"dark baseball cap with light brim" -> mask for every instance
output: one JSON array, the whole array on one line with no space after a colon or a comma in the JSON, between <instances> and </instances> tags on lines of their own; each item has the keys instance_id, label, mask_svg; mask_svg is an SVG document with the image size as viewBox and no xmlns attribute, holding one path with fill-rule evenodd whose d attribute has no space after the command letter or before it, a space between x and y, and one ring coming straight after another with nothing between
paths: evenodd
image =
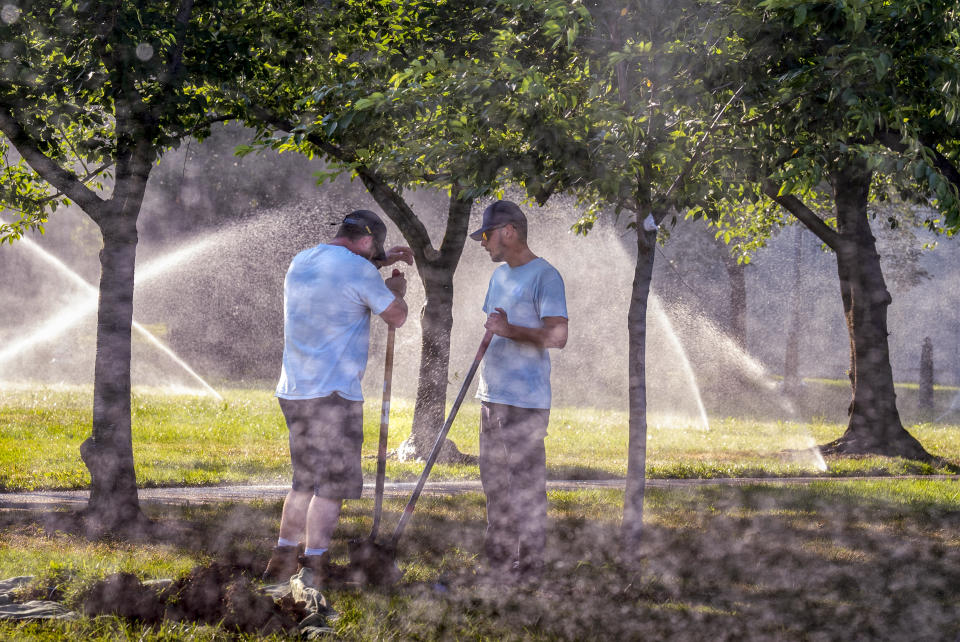
<instances>
[{"instance_id":1,"label":"dark baseball cap with light brim","mask_svg":"<svg viewBox=\"0 0 960 642\"><path fill-rule=\"evenodd\" d=\"M368 210L355 210L346 216L341 223L341 229L346 228L351 228L362 233L369 234L373 239L376 252L372 259L382 261L386 258L384 247L387 231L386 226L377 214Z\"/></svg>"},{"instance_id":2,"label":"dark baseball cap with light brim","mask_svg":"<svg viewBox=\"0 0 960 642\"><path fill-rule=\"evenodd\" d=\"M502 200L498 200L488 206L484 211L482 217L481 228L470 234L470 238L479 241L485 232L510 224L522 225L525 230L527 221L525 216L518 205L510 201Z\"/></svg>"}]
</instances>

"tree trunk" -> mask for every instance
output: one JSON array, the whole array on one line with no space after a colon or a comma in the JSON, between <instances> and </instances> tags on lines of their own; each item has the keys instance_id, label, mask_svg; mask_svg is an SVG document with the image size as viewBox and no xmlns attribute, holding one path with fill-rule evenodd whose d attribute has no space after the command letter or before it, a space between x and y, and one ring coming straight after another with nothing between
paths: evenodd
<instances>
[{"instance_id":1,"label":"tree trunk","mask_svg":"<svg viewBox=\"0 0 960 642\"><path fill-rule=\"evenodd\" d=\"M784 392L793 396L800 394L801 380L799 374L799 351L801 320L801 308L800 289L802 282L802 251L803 227L797 226L795 232L795 254L792 289L790 300L790 310L791 318L788 330L784 360L784 373L783 378Z\"/></svg>"},{"instance_id":2,"label":"tree trunk","mask_svg":"<svg viewBox=\"0 0 960 642\"><path fill-rule=\"evenodd\" d=\"M129 530L138 527L145 519L139 506L132 446L131 393L131 343L136 249L138 240L137 223L149 174L157 153L150 143L151 137L128 116L130 105L117 106L117 158L113 197L94 211L86 212L99 225L103 238L103 247L100 253L101 271L99 294L94 382L93 433L81 446L80 454L91 475L90 497L85 513L92 526L105 531Z\"/></svg>"},{"instance_id":3,"label":"tree trunk","mask_svg":"<svg viewBox=\"0 0 960 642\"><path fill-rule=\"evenodd\" d=\"M643 532L647 427L646 410L647 406L645 373L646 357L646 324L648 304L654 265L657 232L645 230L640 224L637 229L637 239L638 253L627 320L628 326L628 377L629 431L627 472L621 533L621 555L626 562L633 563L639 559L639 549Z\"/></svg>"},{"instance_id":4,"label":"tree trunk","mask_svg":"<svg viewBox=\"0 0 960 642\"><path fill-rule=\"evenodd\" d=\"M81 445L81 456L91 475L90 497L86 512L105 531L137 522L142 516L139 506L132 448L131 421L131 333L133 313L134 272L137 240L135 212L134 216L109 217L101 226L104 244L100 254L101 267L94 380L93 434Z\"/></svg>"},{"instance_id":5,"label":"tree trunk","mask_svg":"<svg viewBox=\"0 0 960 642\"><path fill-rule=\"evenodd\" d=\"M730 282L728 330L730 336L740 348L746 350L747 328L747 297L745 273L745 266L737 262L735 258L731 256L728 248L724 246L722 250L722 259Z\"/></svg>"},{"instance_id":6,"label":"tree trunk","mask_svg":"<svg viewBox=\"0 0 960 642\"><path fill-rule=\"evenodd\" d=\"M425 290L425 301L421 316L421 358L417 394L411 433L403 448L398 449L398 458L425 459L430 453L445 419L450 356L450 342L453 320L453 278L467 237L472 200L460 200L455 193L450 196L446 233L437 259L418 266ZM451 439L446 439L437 461L449 463L471 462L474 458L459 451ZM477 342L482 336L482 326L478 329Z\"/></svg>"},{"instance_id":7,"label":"tree trunk","mask_svg":"<svg viewBox=\"0 0 960 642\"><path fill-rule=\"evenodd\" d=\"M413 252L416 266L425 290L425 302L421 314L421 357L414 415L410 436L397 448L397 458L402 461L424 459L429 455L445 417L446 390L448 381L453 298L453 279L467 236L473 199L461 199L462 186L455 186L451 191L448 205L447 224L439 251L432 246L428 232L409 206L398 193L371 172L361 172L361 178L370 193L390 219L395 223ZM440 462L458 462L469 461L470 457L460 452L448 438L438 458Z\"/></svg>"},{"instance_id":8,"label":"tree trunk","mask_svg":"<svg viewBox=\"0 0 960 642\"><path fill-rule=\"evenodd\" d=\"M400 460L422 459L428 456L435 442L437 433L445 420L445 403L449 372L450 342L453 319L453 271L426 264L419 269L425 292L425 302L421 314L421 352L418 383L411 436L399 447L397 455Z\"/></svg>"},{"instance_id":9,"label":"tree trunk","mask_svg":"<svg viewBox=\"0 0 960 642\"><path fill-rule=\"evenodd\" d=\"M847 165L832 175L838 230L837 261L844 312L850 340L850 377L852 388L848 428L840 438L824 447L825 453L876 454L928 460L932 457L903 427L898 412L888 345L887 310L892 299L886 287L874 238L868 222L867 207L871 174L860 162Z\"/></svg>"}]
</instances>

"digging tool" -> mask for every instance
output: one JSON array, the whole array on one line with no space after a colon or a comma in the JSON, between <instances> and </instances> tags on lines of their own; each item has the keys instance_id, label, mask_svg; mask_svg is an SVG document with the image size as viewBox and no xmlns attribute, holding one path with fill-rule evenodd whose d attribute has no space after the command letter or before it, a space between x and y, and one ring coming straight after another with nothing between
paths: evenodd
<instances>
[{"instance_id":1,"label":"digging tool","mask_svg":"<svg viewBox=\"0 0 960 642\"><path fill-rule=\"evenodd\" d=\"M413 512L434 464L440 453L444 442L476 372L493 336L491 331L487 330L482 340L473 362L465 377L457 396L445 421L439 432L432 450L426 461L424 469L397 525L388 543L378 543L368 539L367 545L350 551L351 565L355 571L355 577L373 584L389 584L399 580L401 573L395 562L397 544Z\"/></svg>"},{"instance_id":2,"label":"digging tool","mask_svg":"<svg viewBox=\"0 0 960 642\"><path fill-rule=\"evenodd\" d=\"M350 540L349 545L351 559L358 558L365 559L376 553L371 551L377 547L376 540L378 533L382 512L388 437L388 432L395 340L395 330L394 326L388 326L385 354L384 377L378 450L373 521L370 535L365 539ZM400 270L393 269L392 277L401 276Z\"/></svg>"}]
</instances>

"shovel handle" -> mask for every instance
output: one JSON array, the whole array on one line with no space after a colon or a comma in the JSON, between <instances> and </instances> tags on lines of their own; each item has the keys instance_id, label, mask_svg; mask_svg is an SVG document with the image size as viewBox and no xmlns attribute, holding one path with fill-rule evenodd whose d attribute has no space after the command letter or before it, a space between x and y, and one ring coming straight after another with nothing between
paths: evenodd
<instances>
[{"instance_id":1,"label":"shovel handle","mask_svg":"<svg viewBox=\"0 0 960 642\"><path fill-rule=\"evenodd\" d=\"M381 411L381 416L375 489L375 498L373 522L370 536L370 540L374 540L378 533L383 503L389 419L395 342L395 327L388 325L384 367L384 378ZM402 275L401 270L395 269L391 272L393 277Z\"/></svg>"},{"instance_id":2,"label":"shovel handle","mask_svg":"<svg viewBox=\"0 0 960 642\"><path fill-rule=\"evenodd\" d=\"M493 337L493 333L488 329L481 342L474 360L469 369L448 415L438 435L432 450L426 461L424 469L396 527L390 545L394 551L401 535L413 513L416 504L434 464L439 455L443 444L461 405L465 397L470 384Z\"/></svg>"},{"instance_id":3,"label":"shovel handle","mask_svg":"<svg viewBox=\"0 0 960 642\"><path fill-rule=\"evenodd\" d=\"M381 416L375 489L375 499L373 521L370 538L375 539L378 533L383 503L389 419L395 337L395 328L388 327L385 363L385 369L381 410Z\"/></svg>"}]
</instances>

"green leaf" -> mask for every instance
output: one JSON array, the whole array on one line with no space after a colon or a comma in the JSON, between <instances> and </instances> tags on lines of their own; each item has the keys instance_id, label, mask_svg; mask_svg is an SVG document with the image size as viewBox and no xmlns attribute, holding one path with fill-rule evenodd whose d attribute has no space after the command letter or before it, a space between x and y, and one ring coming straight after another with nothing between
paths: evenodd
<instances>
[{"instance_id":1,"label":"green leaf","mask_svg":"<svg viewBox=\"0 0 960 642\"><path fill-rule=\"evenodd\" d=\"M797 27L801 25L806 21L807 15L807 7L804 3L795 8L794 13L792 26Z\"/></svg>"},{"instance_id":2,"label":"green leaf","mask_svg":"<svg viewBox=\"0 0 960 642\"><path fill-rule=\"evenodd\" d=\"M886 53L882 53L872 58L874 64L876 80L879 81L887 74L891 66L891 57Z\"/></svg>"}]
</instances>

